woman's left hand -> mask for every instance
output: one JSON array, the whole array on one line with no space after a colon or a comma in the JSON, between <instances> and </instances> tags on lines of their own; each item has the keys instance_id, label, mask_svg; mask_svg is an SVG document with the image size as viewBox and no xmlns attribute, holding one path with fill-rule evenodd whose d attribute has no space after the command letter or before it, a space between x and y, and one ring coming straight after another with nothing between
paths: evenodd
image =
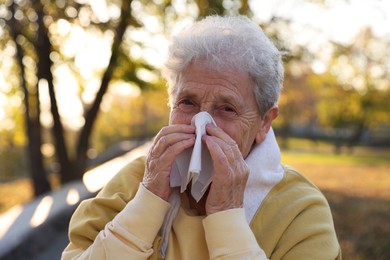
<instances>
[{"instance_id":1,"label":"woman's left hand","mask_svg":"<svg viewBox=\"0 0 390 260\"><path fill-rule=\"evenodd\" d=\"M206 129L208 134L203 136L203 140L206 144L210 152L213 162L214 171L213 180L208 195L205 208L207 216L208 215L224 210L243 207L244 192L249 173L249 169L235 141L220 128L212 125L207 125Z\"/></svg>"}]
</instances>

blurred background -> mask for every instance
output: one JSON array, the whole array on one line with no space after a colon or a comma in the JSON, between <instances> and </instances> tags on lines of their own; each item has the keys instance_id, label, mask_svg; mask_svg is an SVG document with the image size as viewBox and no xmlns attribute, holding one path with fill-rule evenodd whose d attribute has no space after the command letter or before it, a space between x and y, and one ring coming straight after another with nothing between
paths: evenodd
<instances>
[{"instance_id":1,"label":"blurred background","mask_svg":"<svg viewBox=\"0 0 390 260\"><path fill-rule=\"evenodd\" d=\"M169 111L165 86L160 73L169 40L174 33L198 19L211 14L244 14L259 24L283 52L286 71L284 89L279 103L280 115L274 126L282 152L282 161L298 169L307 176L324 192L332 208L336 228L345 259L390 259L390 1L380 0L251 0L128 0L0 0L0 214L50 191L57 190L66 183L81 179L85 171L138 146L151 139L168 120Z\"/></svg>"}]
</instances>

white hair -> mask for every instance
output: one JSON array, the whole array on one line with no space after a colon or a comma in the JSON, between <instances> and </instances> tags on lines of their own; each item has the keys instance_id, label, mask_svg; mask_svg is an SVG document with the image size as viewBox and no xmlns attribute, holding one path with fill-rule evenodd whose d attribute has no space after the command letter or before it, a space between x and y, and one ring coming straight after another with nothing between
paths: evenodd
<instances>
[{"instance_id":1,"label":"white hair","mask_svg":"<svg viewBox=\"0 0 390 260\"><path fill-rule=\"evenodd\" d=\"M204 19L197 22L174 37L169 49L167 59L164 70L164 76L168 82L168 89L170 102L172 106L172 98L176 93L178 81L181 74L192 61L199 59L206 59L207 63L214 69L221 71L227 68L232 68L247 72L253 81L253 91L262 118L267 111L277 103L283 82L284 72L281 56L282 55L258 25L247 18L243 16L230 16L226 17L216 16L209 16Z\"/></svg>"}]
</instances>

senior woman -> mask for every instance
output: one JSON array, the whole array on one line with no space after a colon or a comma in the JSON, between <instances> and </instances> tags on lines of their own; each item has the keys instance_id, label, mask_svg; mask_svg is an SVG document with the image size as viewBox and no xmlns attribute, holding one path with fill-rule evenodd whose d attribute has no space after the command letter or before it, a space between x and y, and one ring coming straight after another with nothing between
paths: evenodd
<instances>
[{"instance_id":1,"label":"senior woman","mask_svg":"<svg viewBox=\"0 0 390 260\"><path fill-rule=\"evenodd\" d=\"M341 257L330 210L326 200L318 189L298 172L280 164L280 153L270 124L278 115L277 103L283 80L283 70L280 53L257 25L244 17L224 17L212 16L199 21L173 38L165 68L165 75L169 85L169 94L171 110L169 124L158 133L147 156L131 162L114 177L95 198L82 202L71 219L69 233L70 243L62 254L63 259L81 258L98 259L290 259L336 259ZM202 157L204 167L209 166L212 170L212 182L204 185L201 198L194 198L192 190L196 178L184 183L181 191L172 184L172 174L181 155L194 147L197 139L209 153L209 162ZM210 119L203 129L205 134L199 134L193 118L200 113Z\"/></svg>"}]
</instances>

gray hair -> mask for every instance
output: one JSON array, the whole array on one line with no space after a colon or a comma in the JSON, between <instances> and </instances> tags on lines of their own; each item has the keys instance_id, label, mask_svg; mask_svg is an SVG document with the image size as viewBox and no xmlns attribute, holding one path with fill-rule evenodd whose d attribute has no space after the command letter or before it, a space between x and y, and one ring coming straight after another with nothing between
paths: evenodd
<instances>
[{"instance_id":1,"label":"gray hair","mask_svg":"<svg viewBox=\"0 0 390 260\"><path fill-rule=\"evenodd\" d=\"M193 61L201 58L205 58L210 66L214 69L221 71L227 68L233 68L248 72L254 84L253 91L262 118L267 111L277 103L282 87L284 75L284 71L281 57L282 55L258 25L247 18L243 16L230 16L226 17L214 16L209 16L204 19L195 23L190 27L184 30L174 37L169 49L168 55L163 74L167 81L169 86L168 88L170 103L172 107L172 98L176 94L178 82L181 74L189 64Z\"/></svg>"}]
</instances>

